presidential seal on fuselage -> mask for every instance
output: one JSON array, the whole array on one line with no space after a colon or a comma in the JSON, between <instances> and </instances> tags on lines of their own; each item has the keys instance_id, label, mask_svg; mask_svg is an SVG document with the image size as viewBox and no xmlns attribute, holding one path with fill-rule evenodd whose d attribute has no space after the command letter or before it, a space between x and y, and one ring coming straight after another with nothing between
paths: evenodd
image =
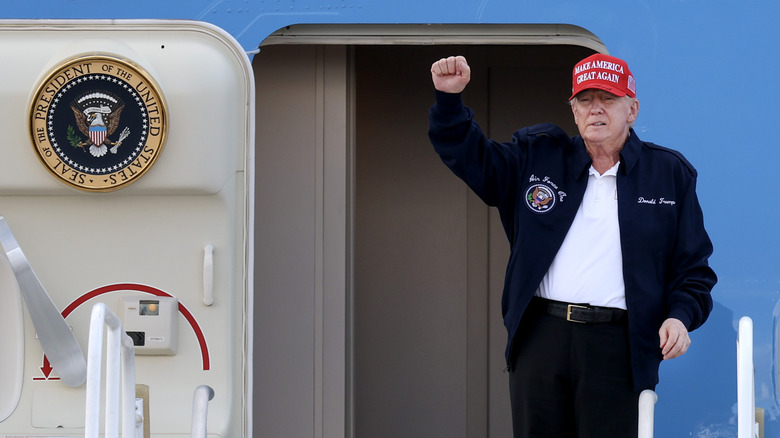
<instances>
[{"instance_id":1,"label":"presidential seal on fuselage","mask_svg":"<svg viewBox=\"0 0 780 438\"><path fill-rule=\"evenodd\" d=\"M46 168L59 179L69 185L87 191L109 191L121 188L137 180L155 163L163 148L167 131L167 112L163 96L152 78L139 67L126 60L108 55L92 55L69 60L50 73L37 90L30 109L31 133L35 151Z\"/></svg>"}]
</instances>

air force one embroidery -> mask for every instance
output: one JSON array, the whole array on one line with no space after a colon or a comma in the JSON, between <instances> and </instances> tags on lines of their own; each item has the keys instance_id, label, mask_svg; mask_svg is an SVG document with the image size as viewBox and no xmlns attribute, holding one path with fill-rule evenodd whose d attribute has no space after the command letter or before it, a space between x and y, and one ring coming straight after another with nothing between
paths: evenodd
<instances>
[{"instance_id":1,"label":"air force one embroidery","mask_svg":"<svg viewBox=\"0 0 780 438\"><path fill-rule=\"evenodd\" d=\"M127 61L107 55L95 55L73 59L56 68L43 82L35 95L30 112L32 138L36 152L47 169L58 178L69 185L87 191L109 191L121 188L137 180L152 166L162 151L167 131L167 111L163 97L153 80L142 69Z\"/></svg>"}]
</instances>

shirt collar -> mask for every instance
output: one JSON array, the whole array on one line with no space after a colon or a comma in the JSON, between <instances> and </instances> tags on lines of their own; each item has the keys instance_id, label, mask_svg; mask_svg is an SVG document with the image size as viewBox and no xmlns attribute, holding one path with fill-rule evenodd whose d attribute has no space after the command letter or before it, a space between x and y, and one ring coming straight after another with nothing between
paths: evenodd
<instances>
[{"instance_id":1,"label":"shirt collar","mask_svg":"<svg viewBox=\"0 0 780 438\"><path fill-rule=\"evenodd\" d=\"M609 169L602 174L601 174L591 165L589 168L589 175L594 176L598 179L598 178L606 176L616 176L617 174L618 169L620 165L620 161L619 161Z\"/></svg>"}]
</instances>

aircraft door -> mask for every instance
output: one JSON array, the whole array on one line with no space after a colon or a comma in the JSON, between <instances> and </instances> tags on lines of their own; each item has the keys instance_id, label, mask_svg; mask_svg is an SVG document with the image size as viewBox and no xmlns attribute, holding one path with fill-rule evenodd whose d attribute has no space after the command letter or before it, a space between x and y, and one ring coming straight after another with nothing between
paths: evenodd
<instances>
[{"instance_id":1,"label":"aircraft door","mask_svg":"<svg viewBox=\"0 0 780 438\"><path fill-rule=\"evenodd\" d=\"M214 389L209 409L209 432L227 436L245 436L251 425L247 415L249 354L251 261L250 234L252 171L247 169L253 150L253 79L247 56L229 34L207 23L176 20L0 21L0 38L15 43L0 45L0 53L8 67L0 87L0 119L4 140L0 147L0 211L57 310L87 355L91 307L100 302L121 318L134 343L137 390L147 409L146 434L175 434L190 433L193 391L202 384ZM0 369L0 435L85 436L85 385L64 382L55 364L48 362L45 336L31 318L7 259L0 256L0 294L4 299L1 345L8 352Z\"/></svg>"}]
</instances>

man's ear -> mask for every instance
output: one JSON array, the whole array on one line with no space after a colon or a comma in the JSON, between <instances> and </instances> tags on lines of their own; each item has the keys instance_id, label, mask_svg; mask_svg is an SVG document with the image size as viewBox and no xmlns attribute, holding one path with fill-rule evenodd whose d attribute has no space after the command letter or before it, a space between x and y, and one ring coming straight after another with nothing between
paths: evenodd
<instances>
[{"instance_id":1,"label":"man's ear","mask_svg":"<svg viewBox=\"0 0 780 438\"><path fill-rule=\"evenodd\" d=\"M629 122L631 122L635 121L638 116L638 114L640 106L638 99L633 99L629 109Z\"/></svg>"}]
</instances>

